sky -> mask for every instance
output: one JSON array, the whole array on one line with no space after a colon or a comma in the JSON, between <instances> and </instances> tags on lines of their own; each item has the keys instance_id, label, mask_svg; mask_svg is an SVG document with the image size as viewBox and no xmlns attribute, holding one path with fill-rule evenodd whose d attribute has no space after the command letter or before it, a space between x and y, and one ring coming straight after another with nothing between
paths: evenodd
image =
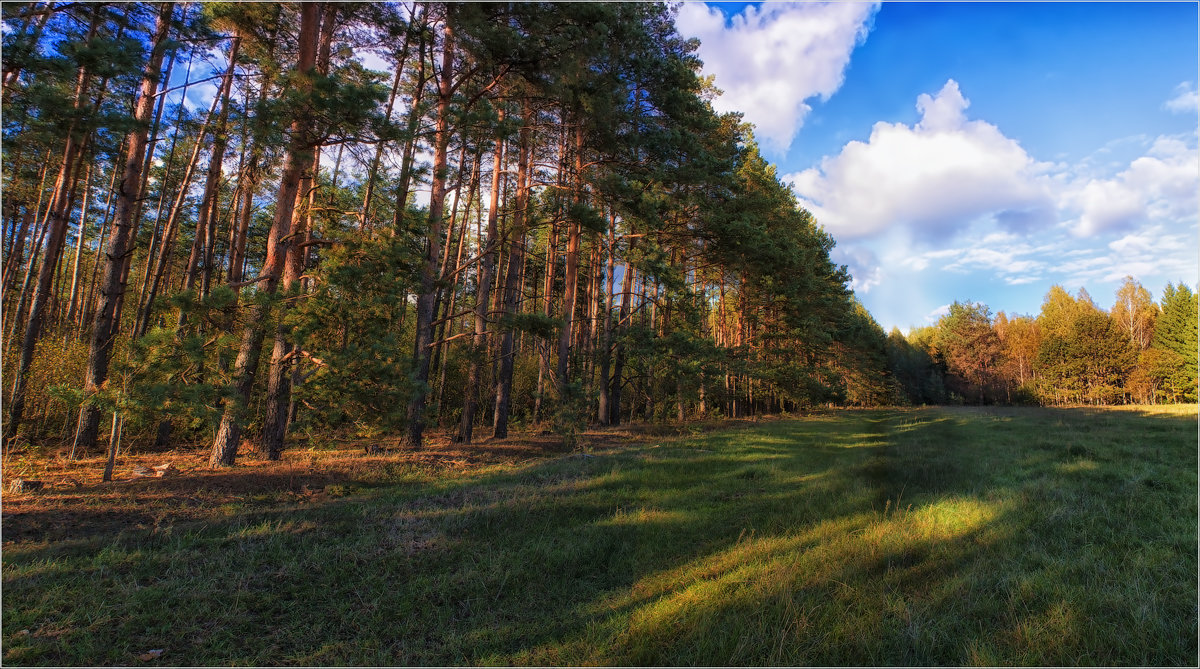
<instances>
[{"instance_id":1,"label":"sky","mask_svg":"<svg viewBox=\"0 0 1200 669\"><path fill-rule=\"evenodd\" d=\"M1167 282L1197 285L1200 250L1197 225L1200 164L1197 155L1197 3L720 3L684 2L675 23L682 35L701 39L698 54L723 94L713 102L718 112L739 111L752 124L764 156L837 243L833 260L850 268L854 292L885 330L930 325L954 302L983 302L995 312L1036 315L1052 284L1074 292L1084 287L1100 307L1110 308L1122 279L1130 274L1159 299Z\"/></svg>"}]
</instances>

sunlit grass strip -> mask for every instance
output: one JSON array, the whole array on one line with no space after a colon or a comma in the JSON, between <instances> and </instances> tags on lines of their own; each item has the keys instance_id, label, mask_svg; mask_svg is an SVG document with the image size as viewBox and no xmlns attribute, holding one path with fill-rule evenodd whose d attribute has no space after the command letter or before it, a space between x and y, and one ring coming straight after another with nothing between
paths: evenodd
<instances>
[{"instance_id":1,"label":"sunlit grass strip","mask_svg":"<svg viewBox=\"0 0 1200 669\"><path fill-rule=\"evenodd\" d=\"M5 664L137 664L137 654L166 646L161 664L344 664L993 665L1190 665L1196 661L1196 417L1174 409L1115 410L968 409L849 412L627 448L610 454L422 478L407 475L393 487L365 489L311 506L232 506L226 518L83 542L7 545L3 554Z\"/></svg>"}]
</instances>

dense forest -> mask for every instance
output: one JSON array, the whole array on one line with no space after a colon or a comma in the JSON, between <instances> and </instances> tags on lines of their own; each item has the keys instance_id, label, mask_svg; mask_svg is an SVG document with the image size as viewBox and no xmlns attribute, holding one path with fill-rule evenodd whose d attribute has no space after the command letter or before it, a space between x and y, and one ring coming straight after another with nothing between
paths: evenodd
<instances>
[{"instance_id":1,"label":"dense forest","mask_svg":"<svg viewBox=\"0 0 1200 669\"><path fill-rule=\"evenodd\" d=\"M994 314L984 304L956 303L935 326L886 334L848 289L849 274L829 259L834 242L779 179L739 115L714 113L712 83L700 76L695 44L676 33L670 6L647 3L328 3L5 3L3 7L3 335L5 443L67 443L72 457L116 445L204 445L212 466L232 465L246 447L278 459L290 438L333 430L376 444L420 448L430 427L465 444L535 426L559 433L569 445L585 425L773 413L829 404L1196 402L1196 299L1186 284L1168 286L1159 302L1129 278L1110 313L1055 286L1037 317Z\"/></svg>"}]
</instances>

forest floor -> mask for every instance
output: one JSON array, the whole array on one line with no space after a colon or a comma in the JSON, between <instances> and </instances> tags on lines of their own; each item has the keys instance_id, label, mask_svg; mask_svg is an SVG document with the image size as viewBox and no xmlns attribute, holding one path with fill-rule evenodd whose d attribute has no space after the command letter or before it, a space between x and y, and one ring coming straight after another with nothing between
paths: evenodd
<instances>
[{"instance_id":1,"label":"forest floor","mask_svg":"<svg viewBox=\"0 0 1200 669\"><path fill-rule=\"evenodd\" d=\"M549 434L462 447L438 437L423 451L365 455L363 442L300 444L275 463L247 454L233 470L208 471L200 451L121 455L114 482L101 484L102 456L71 463L55 451L18 454L5 459L4 476L43 479L41 492L3 494L3 662L7 665L497 665L657 664L662 665L1193 665L1197 659L1197 418L1195 406L1104 409L943 408L837 411L781 419L596 430L584 435L582 451L568 452ZM162 478L134 476L134 468L170 463L179 471Z\"/></svg>"},{"instance_id":2,"label":"forest floor","mask_svg":"<svg viewBox=\"0 0 1200 669\"><path fill-rule=\"evenodd\" d=\"M318 501L420 477L436 477L447 472L526 464L578 452L593 454L652 439L690 436L778 418L768 416L760 419L699 421L683 425L637 423L606 428L594 427L580 434L579 449L566 448L560 436L547 432L515 432L505 439L482 438L469 445L453 442L449 431L429 430L422 450L395 447L396 440L324 439L317 443L293 438L279 461L262 458L247 441L243 443L236 468L209 469L207 451L199 446L163 451L120 453L111 482L101 481L107 455L98 451L70 461L67 448L59 446L32 448L4 456L2 471L4 485L2 542L49 541L107 535L126 529L153 529L171 523L227 513L232 508ZM42 489L27 494L9 491L9 483L18 477L42 482ZM170 473L160 478L151 472L162 465L171 465ZM382 453L367 454L368 446L382 446Z\"/></svg>"}]
</instances>

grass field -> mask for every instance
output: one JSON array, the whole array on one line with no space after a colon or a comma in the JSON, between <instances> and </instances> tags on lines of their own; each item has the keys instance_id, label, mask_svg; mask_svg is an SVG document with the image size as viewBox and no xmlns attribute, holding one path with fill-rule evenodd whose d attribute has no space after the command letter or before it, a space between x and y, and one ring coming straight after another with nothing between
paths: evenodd
<instances>
[{"instance_id":1,"label":"grass field","mask_svg":"<svg viewBox=\"0 0 1200 669\"><path fill-rule=\"evenodd\" d=\"M6 539L3 549L3 659L5 664L382 665L411 664L936 665L1193 665L1197 663L1197 416L1193 407L1130 409L927 409L836 412L791 420L764 421L691 437L650 439L610 451L434 473L403 469L370 485L338 485L305 504L280 498L225 504L200 520L161 517L153 528L115 528L74 538Z\"/></svg>"}]
</instances>

